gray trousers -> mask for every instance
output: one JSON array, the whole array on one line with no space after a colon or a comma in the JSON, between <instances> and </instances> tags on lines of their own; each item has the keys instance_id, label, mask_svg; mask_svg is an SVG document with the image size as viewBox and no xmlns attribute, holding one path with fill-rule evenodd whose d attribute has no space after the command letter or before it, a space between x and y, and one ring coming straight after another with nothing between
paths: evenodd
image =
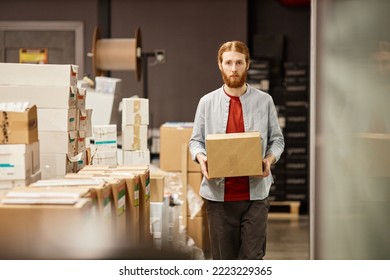
<instances>
[{"instance_id":1,"label":"gray trousers","mask_svg":"<svg viewBox=\"0 0 390 280\"><path fill-rule=\"evenodd\" d=\"M228 260L239 259L263 259L266 251L266 242L268 215L270 204L267 198L263 200L228 202L207 201L207 211L210 235L211 247L212 255L213 259L224 259Z\"/></svg>"}]
</instances>

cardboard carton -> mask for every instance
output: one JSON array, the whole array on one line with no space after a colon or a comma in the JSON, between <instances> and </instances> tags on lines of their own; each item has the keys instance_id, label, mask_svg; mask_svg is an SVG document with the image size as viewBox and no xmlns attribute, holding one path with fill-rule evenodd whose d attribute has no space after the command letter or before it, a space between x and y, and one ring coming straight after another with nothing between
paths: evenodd
<instances>
[{"instance_id":1,"label":"cardboard carton","mask_svg":"<svg viewBox=\"0 0 390 280\"><path fill-rule=\"evenodd\" d=\"M149 100L144 98L123 98L122 101L122 124L125 125L148 125L149 123Z\"/></svg>"},{"instance_id":2,"label":"cardboard carton","mask_svg":"<svg viewBox=\"0 0 390 280\"><path fill-rule=\"evenodd\" d=\"M77 86L78 74L78 65L42 64L33 64L11 63L0 63L0 84L5 85L21 85L44 86L42 85L51 86Z\"/></svg>"},{"instance_id":3,"label":"cardboard carton","mask_svg":"<svg viewBox=\"0 0 390 280\"><path fill-rule=\"evenodd\" d=\"M50 108L54 109L59 108L75 108L76 102L77 87L71 87L67 85L63 86L18 86L0 85L1 98L2 102L29 102L30 104L34 104L39 108Z\"/></svg>"},{"instance_id":4,"label":"cardboard carton","mask_svg":"<svg viewBox=\"0 0 390 280\"><path fill-rule=\"evenodd\" d=\"M0 180L0 190L17 188L18 187L24 187L29 185L41 179L41 171L39 171L25 179L17 180Z\"/></svg>"},{"instance_id":5,"label":"cardboard carton","mask_svg":"<svg viewBox=\"0 0 390 280\"><path fill-rule=\"evenodd\" d=\"M33 105L24 112L0 111L0 143L5 144L28 144L33 143L38 141L38 120L37 109L36 105Z\"/></svg>"},{"instance_id":6,"label":"cardboard carton","mask_svg":"<svg viewBox=\"0 0 390 280\"><path fill-rule=\"evenodd\" d=\"M148 136L147 138L148 132L148 126L146 125L122 125L122 150L134 151L135 150L146 150L148 147Z\"/></svg>"},{"instance_id":7,"label":"cardboard carton","mask_svg":"<svg viewBox=\"0 0 390 280\"><path fill-rule=\"evenodd\" d=\"M262 168L262 150L260 134L259 132L245 132L243 133L215 134L210 134L206 136L206 147L207 155L208 173L210 178L229 177L261 175L263 171Z\"/></svg>"},{"instance_id":8,"label":"cardboard carton","mask_svg":"<svg viewBox=\"0 0 390 280\"><path fill-rule=\"evenodd\" d=\"M193 123L167 123L163 124L160 128L160 168L165 171L181 172L182 168L182 146L183 144L188 146L192 133ZM190 152L187 147L187 171L200 171L200 166L192 160Z\"/></svg>"},{"instance_id":9,"label":"cardboard carton","mask_svg":"<svg viewBox=\"0 0 390 280\"><path fill-rule=\"evenodd\" d=\"M19 180L25 180L27 179L40 170L40 162L39 141L31 144L18 144L0 145L0 181Z\"/></svg>"},{"instance_id":10,"label":"cardboard carton","mask_svg":"<svg viewBox=\"0 0 390 280\"><path fill-rule=\"evenodd\" d=\"M73 130L74 131L39 131L39 140L42 153L64 154L68 154L69 156L73 156L76 154L77 144L77 138L78 136L77 131Z\"/></svg>"},{"instance_id":11,"label":"cardboard carton","mask_svg":"<svg viewBox=\"0 0 390 280\"><path fill-rule=\"evenodd\" d=\"M165 178L164 174L152 173L151 171L150 178L150 198L151 202L163 202L164 196L164 186Z\"/></svg>"},{"instance_id":12,"label":"cardboard carton","mask_svg":"<svg viewBox=\"0 0 390 280\"><path fill-rule=\"evenodd\" d=\"M78 258L75 249L79 249L78 254L80 256L82 250L85 256L89 251L83 251L80 245L85 245L92 240L89 227L93 210L91 200L86 198L80 198L75 204L69 205L53 205L41 204L32 205L4 204L0 203L0 239L0 246L2 249L0 253L2 259L66 259Z\"/></svg>"},{"instance_id":13,"label":"cardboard carton","mask_svg":"<svg viewBox=\"0 0 390 280\"><path fill-rule=\"evenodd\" d=\"M78 177L74 178L70 177L68 178L64 178L41 180L29 185L29 188L37 188L64 191L67 189L69 192L76 191L79 189L88 191L83 196L91 199L93 205L96 205L96 225L99 230L98 234L107 239L107 241L114 242L117 240L115 224L115 213L116 209L113 196L112 186L99 178L80 178Z\"/></svg>"},{"instance_id":14,"label":"cardboard carton","mask_svg":"<svg viewBox=\"0 0 390 280\"><path fill-rule=\"evenodd\" d=\"M91 171L87 173L70 173L63 176L66 178L90 178L101 179L105 181L116 180L124 180L126 184L126 234L124 242L132 247L138 246L139 244L139 205L139 192L141 187L140 184L141 184L139 175L127 173L128 174L110 174L103 171Z\"/></svg>"},{"instance_id":15,"label":"cardboard carton","mask_svg":"<svg viewBox=\"0 0 390 280\"><path fill-rule=\"evenodd\" d=\"M39 131L61 131L63 132L76 130L76 108L68 109L56 109L38 108L38 125Z\"/></svg>"},{"instance_id":16,"label":"cardboard carton","mask_svg":"<svg viewBox=\"0 0 390 280\"><path fill-rule=\"evenodd\" d=\"M124 150L122 151L123 155L122 157L123 159L123 164L129 164L127 165L134 164L136 165L141 164L150 164L150 151L147 149L143 150L139 150L129 151Z\"/></svg>"},{"instance_id":17,"label":"cardboard carton","mask_svg":"<svg viewBox=\"0 0 390 280\"><path fill-rule=\"evenodd\" d=\"M96 172L103 172L107 175L111 177L121 178L125 176L133 175L137 175L140 177L139 200L140 213L139 215L140 219L139 226L139 233L140 243L144 246L148 246L152 245L152 237L150 229L150 170L148 165L134 165L100 166L90 165L86 166L81 170L77 173L84 174L96 174Z\"/></svg>"}]
</instances>

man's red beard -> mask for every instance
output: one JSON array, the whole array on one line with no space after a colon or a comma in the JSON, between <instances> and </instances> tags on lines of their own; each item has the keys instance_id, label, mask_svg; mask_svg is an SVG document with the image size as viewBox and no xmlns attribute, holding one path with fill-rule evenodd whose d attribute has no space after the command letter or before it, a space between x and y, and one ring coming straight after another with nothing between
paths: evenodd
<instances>
[{"instance_id":1,"label":"man's red beard","mask_svg":"<svg viewBox=\"0 0 390 280\"><path fill-rule=\"evenodd\" d=\"M230 77L228 76L221 70L222 77L225 84L230 88L239 88L243 86L246 81L247 75L247 71L245 71L243 75L239 77Z\"/></svg>"}]
</instances>

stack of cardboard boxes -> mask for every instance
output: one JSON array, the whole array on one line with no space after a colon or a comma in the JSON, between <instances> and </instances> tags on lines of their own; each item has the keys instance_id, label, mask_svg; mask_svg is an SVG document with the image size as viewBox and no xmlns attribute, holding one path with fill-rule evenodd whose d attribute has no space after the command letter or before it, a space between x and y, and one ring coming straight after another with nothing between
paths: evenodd
<instances>
[{"instance_id":1,"label":"stack of cardboard boxes","mask_svg":"<svg viewBox=\"0 0 390 280\"><path fill-rule=\"evenodd\" d=\"M192 188L195 194L199 194L199 190L202 178L199 165L193 161L189 152L188 146L192 133L193 123L183 122L170 122L163 124L160 128L160 167L163 171L170 172L179 172L186 171L186 179L188 187ZM183 211L186 215L186 223L187 235L193 239L196 245L204 251L209 251L209 239L208 234L207 217L203 206L200 211L192 218L190 211ZM180 200L187 201L187 192L186 190ZM184 164L182 161L186 159ZM187 186L184 187L187 191ZM191 201L186 202L191 204Z\"/></svg>"},{"instance_id":2,"label":"stack of cardboard boxes","mask_svg":"<svg viewBox=\"0 0 390 280\"><path fill-rule=\"evenodd\" d=\"M37 110L36 106L28 107L23 106L20 111L14 111L14 109L8 108L11 105L16 105L19 103L0 103L0 185L0 189L8 189L29 184L41 178L40 162L37 121Z\"/></svg>"},{"instance_id":3,"label":"stack of cardboard boxes","mask_svg":"<svg viewBox=\"0 0 390 280\"><path fill-rule=\"evenodd\" d=\"M70 172L75 172L86 164L86 155L85 139L91 136L91 117L92 111L85 108L86 89L77 88L78 66L74 65L39 64L0 63L0 83L1 89L0 94L2 101L13 102L28 102L32 105L36 105L40 148L40 161L42 178L50 178L61 177Z\"/></svg>"},{"instance_id":4,"label":"stack of cardboard boxes","mask_svg":"<svg viewBox=\"0 0 390 280\"><path fill-rule=\"evenodd\" d=\"M106 181L116 179L124 180L126 187L126 199L121 201L127 205L125 207L127 242L147 247L152 247L152 241L150 217L150 170L148 165L127 165L103 166L89 165L80 170L77 175L80 176L88 176L92 178L100 178ZM117 214L121 215L118 211Z\"/></svg>"},{"instance_id":5,"label":"stack of cardboard boxes","mask_svg":"<svg viewBox=\"0 0 390 280\"><path fill-rule=\"evenodd\" d=\"M11 250L1 253L7 257L15 253L19 257L40 258L105 258L119 249L125 251L149 249L153 248L152 238L150 228L150 175L149 166L135 165L99 166L89 165L83 168L77 173L67 173L64 178L39 180L29 186L15 188L0 195L0 223L5 226L0 228L0 246Z\"/></svg>"},{"instance_id":6,"label":"stack of cardboard boxes","mask_svg":"<svg viewBox=\"0 0 390 280\"><path fill-rule=\"evenodd\" d=\"M122 142L123 160L123 164L133 164L137 165L142 164L150 164L150 152L148 148L148 137L149 115L149 100L144 98L122 98Z\"/></svg>"},{"instance_id":7,"label":"stack of cardboard boxes","mask_svg":"<svg viewBox=\"0 0 390 280\"><path fill-rule=\"evenodd\" d=\"M93 125L93 134L94 144L90 146L91 152L91 165L118 165L118 148L117 131L117 127L114 123L109 125Z\"/></svg>"}]
</instances>

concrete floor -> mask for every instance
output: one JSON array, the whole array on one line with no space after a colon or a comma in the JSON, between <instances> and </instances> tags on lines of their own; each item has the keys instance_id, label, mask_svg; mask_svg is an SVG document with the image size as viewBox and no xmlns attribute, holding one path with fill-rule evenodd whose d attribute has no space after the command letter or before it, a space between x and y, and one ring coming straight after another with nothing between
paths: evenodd
<instances>
[{"instance_id":1,"label":"concrete floor","mask_svg":"<svg viewBox=\"0 0 390 280\"><path fill-rule=\"evenodd\" d=\"M309 217L304 215L300 215L299 219L295 220L276 218L269 218L267 249L265 260L309 260Z\"/></svg>"}]
</instances>

